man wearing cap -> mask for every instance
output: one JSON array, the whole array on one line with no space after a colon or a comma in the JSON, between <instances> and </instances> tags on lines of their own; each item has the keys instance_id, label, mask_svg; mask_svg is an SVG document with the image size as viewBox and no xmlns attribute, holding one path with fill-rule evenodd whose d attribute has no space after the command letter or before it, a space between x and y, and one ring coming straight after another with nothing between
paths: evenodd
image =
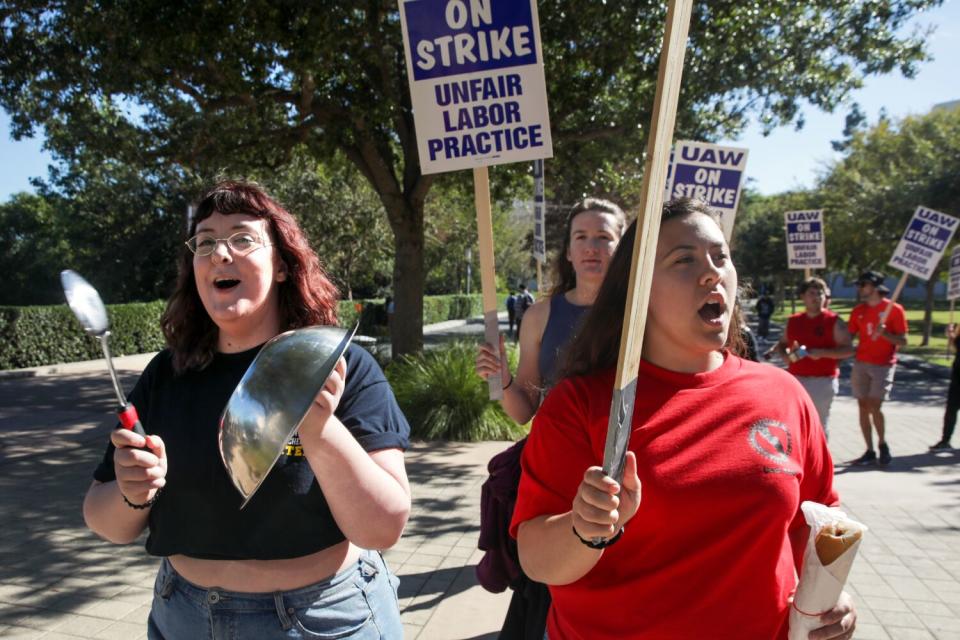
<instances>
[{"instance_id":1,"label":"man wearing cap","mask_svg":"<svg viewBox=\"0 0 960 640\"><path fill-rule=\"evenodd\" d=\"M815 277L804 280L797 288L797 293L804 305L805 311L789 316L785 330L778 342L764 354L765 359L778 352L787 363L789 372L794 375L808 393L816 408L826 436L832 402L838 390L839 360L854 355L851 337L842 318L827 308L830 296L829 288L824 280Z\"/></svg>"},{"instance_id":2,"label":"man wearing cap","mask_svg":"<svg viewBox=\"0 0 960 640\"><path fill-rule=\"evenodd\" d=\"M852 310L848 325L849 333L859 336L851 378L852 393L858 401L860 427L867 447L866 452L852 463L860 465L879 463L886 466L892 459L885 438L885 420L881 409L883 401L888 397L894 378L897 348L907 345L907 321L903 307L884 297L890 290L883 284L884 275L875 271L866 271L859 276L856 282L861 303ZM879 458L873 448L872 429L877 431Z\"/></svg>"}]
</instances>

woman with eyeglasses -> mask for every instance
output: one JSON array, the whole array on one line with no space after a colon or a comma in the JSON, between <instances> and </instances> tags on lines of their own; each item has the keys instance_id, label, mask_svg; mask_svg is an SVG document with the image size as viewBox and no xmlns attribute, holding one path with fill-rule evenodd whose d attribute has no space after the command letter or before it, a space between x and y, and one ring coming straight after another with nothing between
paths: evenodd
<instances>
[{"instance_id":1,"label":"woman with eyeglasses","mask_svg":"<svg viewBox=\"0 0 960 640\"><path fill-rule=\"evenodd\" d=\"M561 381L550 393L537 414L523 454L523 471L512 526L523 567L530 578L549 584L553 600L546 629L550 640L786 639L790 601L809 532L799 508L804 499L831 505L838 503L830 454L813 404L798 382L784 371L735 356L737 275L716 213L702 202L681 198L665 204L657 247L626 464L621 483L603 474L602 464L622 326L629 279L636 223L627 230L585 323L569 350ZM846 594L837 606L823 614L811 638L851 638L857 617Z\"/></svg>"},{"instance_id":2,"label":"woman with eyeglasses","mask_svg":"<svg viewBox=\"0 0 960 640\"><path fill-rule=\"evenodd\" d=\"M178 282L161 321L168 346L148 364L131 395L148 437L123 429L115 430L84 501L84 521L99 536L118 544L131 543L147 529L146 551L161 560L148 627L150 639L209 637L299 638L401 638L396 580L377 551L391 547L401 535L410 510L410 491L403 461L410 430L378 365L363 349L351 345L326 382L290 443L256 494L245 508L220 459L217 442L219 419L229 397L264 343L287 329L336 323L337 293L292 215L255 184L227 181L213 186L200 200L179 265Z\"/></svg>"}]
</instances>

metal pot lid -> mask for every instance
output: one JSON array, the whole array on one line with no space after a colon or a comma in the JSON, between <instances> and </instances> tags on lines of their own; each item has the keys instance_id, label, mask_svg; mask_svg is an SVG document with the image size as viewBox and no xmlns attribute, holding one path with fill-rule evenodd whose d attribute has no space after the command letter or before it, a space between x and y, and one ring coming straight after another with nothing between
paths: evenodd
<instances>
[{"instance_id":1,"label":"metal pot lid","mask_svg":"<svg viewBox=\"0 0 960 640\"><path fill-rule=\"evenodd\" d=\"M218 441L221 458L233 483L244 499L241 509L247 504L261 485L294 434L356 331L330 326L314 326L289 331L278 335L267 342L254 359L228 401L221 418Z\"/></svg>"}]
</instances>

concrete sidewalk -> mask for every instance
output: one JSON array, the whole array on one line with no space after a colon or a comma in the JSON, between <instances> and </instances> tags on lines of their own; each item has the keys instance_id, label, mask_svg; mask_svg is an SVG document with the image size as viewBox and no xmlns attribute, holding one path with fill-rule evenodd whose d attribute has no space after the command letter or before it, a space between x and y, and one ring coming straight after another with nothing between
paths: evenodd
<instances>
[{"instance_id":1,"label":"concrete sidewalk","mask_svg":"<svg viewBox=\"0 0 960 640\"><path fill-rule=\"evenodd\" d=\"M99 540L83 527L80 503L114 420L112 390L100 361L33 376L0 378L0 561L0 638L143 638L157 560L144 554L141 543L118 547ZM960 640L960 451L930 454L926 447L938 439L947 380L939 370L901 367L891 402L885 405L894 462L886 469L849 467L844 462L863 453L855 404L844 387L832 410L830 446L837 464L837 483L847 511L871 527L848 584L861 617L857 639L931 638ZM416 443L406 456L415 506L403 540L385 555L401 579L400 594L406 638L419 640L496 638L510 595L486 593L475 582L480 485L486 476L485 462L508 443ZM118 358L125 387L130 389L146 357Z\"/></svg>"}]
</instances>

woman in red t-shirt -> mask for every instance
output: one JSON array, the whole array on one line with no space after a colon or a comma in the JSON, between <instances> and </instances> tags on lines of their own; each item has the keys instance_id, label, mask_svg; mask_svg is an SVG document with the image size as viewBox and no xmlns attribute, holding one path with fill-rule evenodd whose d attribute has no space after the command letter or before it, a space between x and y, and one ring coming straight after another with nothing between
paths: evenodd
<instances>
[{"instance_id":1,"label":"woman in red t-shirt","mask_svg":"<svg viewBox=\"0 0 960 640\"><path fill-rule=\"evenodd\" d=\"M580 336L572 345L563 381L549 394L536 417L523 456L523 474L511 531L517 538L523 568L531 578L549 584L553 600L547 626L549 640L786 638L788 609L808 532L798 506L805 500L837 505L830 456L814 406L793 377L775 368L743 360L729 351L729 337L738 335L733 317L738 280L715 212L701 202L681 198L665 205L655 264L629 449L622 485L604 475L601 468L621 327L610 319L623 316L636 224L624 237ZM837 607L823 614L816 638L851 638L857 614L845 593Z\"/></svg>"}]
</instances>

